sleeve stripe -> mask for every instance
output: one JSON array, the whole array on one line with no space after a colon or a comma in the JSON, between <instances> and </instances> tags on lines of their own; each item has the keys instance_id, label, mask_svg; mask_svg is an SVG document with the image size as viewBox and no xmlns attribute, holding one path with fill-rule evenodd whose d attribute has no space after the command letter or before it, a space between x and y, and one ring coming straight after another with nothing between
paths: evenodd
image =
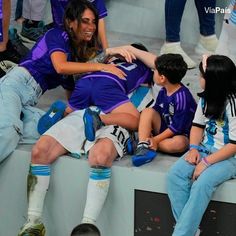
<instances>
[{"instance_id":1,"label":"sleeve stripe","mask_svg":"<svg viewBox=\"0 0 236 236\"><path fill-rule=\"evenodd\" d=\"M176 97L177 97L177 110L185 110L186 108L186 94L183 92L179 92L181 93L178 93Z\"/></svg>"},{"instance_id":2,"label":"sleeve stripe","mask_svg":"<svg viewBox=\"0 0 236 236\"><path fill-rule=\"evenodd\" d=\"M154 99L152 99L146 106L146 108L150 107L154 102Z\"/></svg>"},{"instance_id":3,"label":"sleeve stripe","mask_svg":"<svg viewBox=\"0 0 236 236\"><path fill-rule=\"evenodd\" d=\"M205 126L205 125L198 124L196 123L192 123L192 126L197 126L195 127L203 128L204 130Z\"/></svg>"},{"instance_id":4,"label":"sleeve stripe","mask_svg":"<svg viewBox=\"0 0 236 236\"><path fill-rule=\"evenodd\" d=\"M234 144L236 144L236 141L234 140L229 140L229 143Z\"/></svg>"},{"instance_id":5,"label":"sleeve stripe","mask_svg":"<svg viewBox=\"0 0 236 236\"><path fill-rule=\"evenodd\" d=\"M233 94L229 96L229 100L231 113L232 117L235 117L236 115L236 106L235 101L236 97L235 94Z\"/></svg>"}]
</instances>

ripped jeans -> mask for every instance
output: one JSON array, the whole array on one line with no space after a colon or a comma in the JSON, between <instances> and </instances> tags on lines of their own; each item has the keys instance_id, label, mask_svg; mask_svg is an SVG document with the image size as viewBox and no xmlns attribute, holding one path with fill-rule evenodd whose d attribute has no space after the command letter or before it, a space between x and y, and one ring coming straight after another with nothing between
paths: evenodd
<instances>
[{"instance_id":1,"label":"ripped jeans","mask_svg":"<svg viewBox=\"0 0 236 236\"><path fill-rule=\"evenodd\" d=\"M38 100L42 93L41 87L36 82L34 79L26 69L22 67L16 66L9 71L5 76L0 79L0 162L6 158L10 153L14 151L17 145L23 136L24 130L24 125L23 120L31 122L35 120L35 113L31 108L37 104ZM35 130L31 130L36 134L30 135L33 136L37 135L36 140L39 136ZM25 111L23 115L22 111ZM33 117L26 117L31 116Z\"/></svg>"}]
</instances>

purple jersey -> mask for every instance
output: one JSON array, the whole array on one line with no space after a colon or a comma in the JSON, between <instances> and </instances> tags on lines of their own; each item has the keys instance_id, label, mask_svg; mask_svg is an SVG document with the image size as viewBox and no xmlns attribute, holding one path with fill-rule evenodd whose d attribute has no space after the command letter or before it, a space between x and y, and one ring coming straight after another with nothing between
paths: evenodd
<instances>
[{"instance_id":1,"label":"purple jersey","mask_svg":"<svg viewBox=\"0 0 236 236\"><path fill-rule=\"evenodd\" d=\"M160 132L164 132L164 129L168 128L176 134L182 134L189 135L189 134L197 104L189 90L183 84L180 89L179 89L169 97L165 88L163 87L158 94L156 101L156 103L153 108L160 114L162 121L162 127Z\"/></svg>"},{"instance_id":2,"label":"purple jersey","mask_svg":"<svg viewBox=\"0 0 236 236\"><path fill-rule=\"evenodd\" d=\"M75 88L69 100L69 105L73 110L77 110L86 108L92 105L99 107L104 113L110 112L115 108L124 103L129 102L128 94L130 93L135 89L141 84L145 83L152 84L152 76L153 74L149 68L141 62L142 61L137 60L132 63L127 63L118 59L113 61L118 67L126 73L126 80L120 80L117 76L107 72L95 72L84 75L76 82Z\"/></svg>"},{"instance_id":3,"label":"purple jersey","mask_svg":"<svg viewBox=\"0 0 236 236\"><path fill-rule=\"evenodd\" d=\"M23 60L19 65L26 68L34 78L40 85L44 93L47 90L52 89L60 85L69 90L73 90L74 86L74 82L72 78L70 79L66 76L57 73L52 63L51 58L51 54L56 51L60 51L68 55L68 62L71 58L71 54L69 45L69 41L67 33L58 28L56 28L48 31L34 46L31 50L29 54Z\"/></svg>"},{"instance_id":4,"label":"purple jersey","mask_svg":"<svg viewBox=\"0 0 236 236\"><path fill-rule=\"evenodd\" d=\"M56 26L62 26L63 24L63 17L65 9L69 0L51 0L51 4L53 20ZM98 14L100 19L106 17L107 15L107 10L104 3L104 0L87 0L92 3L97 10Z\"/></svg>"}]
</instances>

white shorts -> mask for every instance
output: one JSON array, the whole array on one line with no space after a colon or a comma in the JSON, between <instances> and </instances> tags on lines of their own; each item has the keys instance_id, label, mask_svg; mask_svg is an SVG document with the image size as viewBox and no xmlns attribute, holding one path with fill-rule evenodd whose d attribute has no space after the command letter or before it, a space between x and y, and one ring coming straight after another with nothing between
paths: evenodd
<instances>
[{"instance_id":1,"label":"white shorts","mask_svg":"<svg viewBox=\"0 0 236 236\"><path fill-rule=\"evenodd\" d=\"M86 140L84 132L84 125L83 118L84 110L79 110L71 113L51 127L51 128L44 133L44 135L48 135L52 137L56 140L67 150L73 155L78 156L82 154L86 154L96 142L98 140L102 138L107 138L111 140L116 148L117 152L120 157L124 156L126 153L126 145L130 136L129 132L125 129L118 126L114 126L112 125L103 127L96 132L96 136L95 141L91 142L87 141Z\"/></svg>"}]
</instances>

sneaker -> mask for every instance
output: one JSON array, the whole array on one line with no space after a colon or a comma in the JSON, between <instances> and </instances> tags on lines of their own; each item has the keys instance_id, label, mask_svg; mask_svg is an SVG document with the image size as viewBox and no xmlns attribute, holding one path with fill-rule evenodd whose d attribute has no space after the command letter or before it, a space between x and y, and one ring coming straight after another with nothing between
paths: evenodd
<instances>
[{"instance_id":1,"label":"sneaker","mask_svg":"<svg viewBox=\"0 0 236 236\"><path fill-rule=\"evenodd\" d=\"M146 146L143 145L138 147L134 156L132 156L132 164L137 167L138 167L142 165L150 162L156 157L157 153L157 152L151 149L146 147Z\"/></svg>"},{"instance_id":2,"label":"sneaker","mask_svg":"<svg viewBox=\"0 0 236 236\"><path fill-rule=\"evenodd\" d=\"M27 222L22 228L19 233L18 236L45 236L45 231L46 233L43 223L35 224L30 223L32 222Z\"/></svg>"},{"instance_id":3,"label":"sneaker","mask_svg":"<svg viewBox=\"0 0 236 236\"><path fill-rule=\"evenodd\" d=\"M29 49L23 44L22 40L17 33L17 30L15 28L11 28L10 30L9 28L9 40L10 40L12 45L15 49L20 55L22 57L24 57L29 51Z\"/></svg>"},{"instance_id":4,"label":"sneaker","mask_svg":"<svg viewBox=\"0 0 236 236\"><path fill-rule=\"evenodd\" d=\"M85 136L88 141L94 141L95 139L96 131L102 127L104 125L100 118L98 113L94 111L93 111L89 108L88 107L85 111L83 118L84 124L84 128Z\"/></svg>"},{"instance_id":5,"label":"sneaker","mask_svg":"<svg viewBox=\"0 0 236 236\"><path fill-rule=\"evenodd\" d=\"M162 54L173 53L182 55L182 56L188 67L188 69L190 69L196 67L197 64L188 56L182 48L180 44L180 42L176 42L174 43L164 43L164 44L161 48L160 52L161 56Z\"/></svg>"},{"instance_id":6,"label":"sneaker","mask_svg":"<svg viewBox=\"0 0 236 236\"><path fill-rule=\"evenodd\" d=\"M66 104L63 102L59 100L55 102L54 102L46 113L39 119L37 129L38 129L38 133L41 135L44 133L52 126L56 123L63 118L66 107Z\"/></svg>"},{"instance_id":7,"label":"sneaker","mask_svg":"<svg viewBox=\"0 0 236 236\"><path fill-rule=\"evenodd\" d=\"M195 234L195 236L200 236L201 231L200 230L199 228Z\"/></svg>"},{"instance_id":8,"label":"sneaker","mask_svg":"<svg viewBox=\"0 0 236 236\"><path fill-rule=\"evenodd\" d=\"M98 228L95 225L87 223L82 223L84 224L81 224L77 226L72 230L71 235L72 236L100 236L100 232Z\"/></svg>"},{"instance_id":9,"label":"sneaker","mask_svg":"<svg viewBox=\"0 0 236 236\"><path fill-rule=\"evenodd\" d=\"M8 71L8 70L16 65L16 64L10 61L6 60L7 61L3 60L1 61L0 62L0 77L4 76Z\"/></svg>"},{"instance_id":10,"label":"sneaker","mask_svg":"<svg viewBox=\"0 0 236 236\"><path fill-rule=\"evenodd\" d=\"M7 49L5 51L1 52L0 53L0 61L7 61L12 62L16 64L18 64L19 63L21 59L21 55L16 50L12 44L10 40L8 40L7 45Z\"/></svg>"},{"instance_id":11,"label":"sneaker","mask_svg":"<svg viewBox=\"0 0 236 236\"><path fill-rule=\"evenodd\" d=\"M26 27L26 22L24 21L22 25L21 37L26 41L30 43L34 43L35 42L43 35L44 31L44 23L45 22L41 21L38 23L38 27Z\"/></svg>"},{"instance_id":12,"label":"sneaker","mask_svg":"<svg viewBox=\"0 0 236 236\"><path fill-rule=\"evenodd\" d=\"M0 66L0 78L4 76L6 73Z\"/></svg>"},{"instance_id":13,"label":"sneaker","mask_svg":"<svg viewBox=\"0 0 236 236\"><path fill-rule=\"evenodd\" d=\"M215 51L217 47L218 43L218 40L216 36L217 35L205 36L200 35L200 39L196 47L195 48L195 52L201 55L204 54L211 54L215 53Z\"/></svg>"}]
</instances>

